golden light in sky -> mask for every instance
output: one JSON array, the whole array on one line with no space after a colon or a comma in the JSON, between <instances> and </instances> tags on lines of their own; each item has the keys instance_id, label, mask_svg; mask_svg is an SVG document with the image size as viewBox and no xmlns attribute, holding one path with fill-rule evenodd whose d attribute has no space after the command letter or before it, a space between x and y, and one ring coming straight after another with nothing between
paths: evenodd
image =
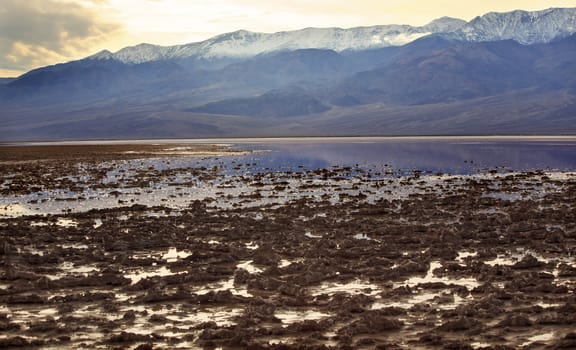
<instances>
[{"instance_id":1,"label":"golden light in sky","mask_svg":"<svg viewBox=\"0 0 576 350\"><path fill-rule=\"evenodd\" d=\"M259 0L18 0L0 0L0 76L16 75L35 67L80 58L104 49L116 51L124 47L144 42L162 45L181 44L203 40L216 35L241 29L262 32L272 32L310 27L340 27L344 28L385 24L399 24L422 25L442 16L454 17L468 20L488 12L503 12L517 9L526 10L541 10L552 7L576 7L576 0L490 0L482 1L442 0L289 0L281 1Z\"/></svg>"},{"instance_id":2,"label":"golden light in sky","mask_svg":"<svg viewBox=\"0 0 576 350\"><path fill-rule=\"evenodd\" d=\"M258 0L215 0L209 1L187 0L109 0L110 6L118 11L119 19L125 26L127 32L136 37L150 36L161 40L165 43L174 44L202 40L215 35L240 29L264 32L272 32L310 27L348 27L384 24L399 24L422 25L442 16L448 16L468 20L491 11L502 12L518 9L527 10L540 10L552 7L576 7L576 0L505 0L473 2L458 0L352 0L294 0L280 1Z\"/></svg>"}]
</instances>

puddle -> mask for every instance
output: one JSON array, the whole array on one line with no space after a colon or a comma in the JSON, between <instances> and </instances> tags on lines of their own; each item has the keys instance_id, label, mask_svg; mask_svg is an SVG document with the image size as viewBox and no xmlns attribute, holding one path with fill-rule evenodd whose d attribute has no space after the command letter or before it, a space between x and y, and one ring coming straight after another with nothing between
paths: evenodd
<instances>
[{"instance_id":1,"label":"puddle","mask_svg":"<svg viewBox=\"0 0 576 350\"><path fill-rule=\"evenodd\" d=\"M71 263L63 263L60 267L68 273L77 274L86 274L99 271L98 268L94 267L86 266L75 266Z\"/></svg>"},{"instance_id":2,"label":"puddle","mask_svg":"<svg viewBox=\"0 0 576 350\"><path fill-rule=\"evenodd\" d=\"M511 266L517 263L529 255L533 256L535 258L539 261L547 264L551 262L557 262L553 270L548 271L554 275L558 281L558 276L560 272L558 268L562 262L563 263L573 266L576 259L572 256L567 256L555 257L551 259L544 257L541 255L529 250L517 249L517 251L504 255L500 254L494 259L483 262L487 265L494 266L498 265L505 266ZM559 284L564 284L568 283L568 281L565 281Z\"/></svg>"},{"instance_id":3,"label":"puddle","mask_svg":"<svg viewBox=\"0 0 576 350\"><path fill-rule=\"evenodd\" d=\"M129 271L124 273L124 277L132 280L132 284L137 284L140 280L151 277L160 277L174 275L178 273L174 273L165 266L161 266L153 270L144 271L144 270Z\"/></svg>"},{"instance_id":4,"label":"puddle","mask_svg":"<svg viewBox=\"0 0 576 350\"><path fill-rule=\"evenodd\" d=\"M234 275L231 278L223 282L212 284L194 291L197 294L205 294L210 292L229 291L234 295L250 298L254 296L248 291L246 287L236 287L234 284Z\"/></svg>"},{"instance_id":5,"label":"puddle","mask_svg":"<svg viewBox=\"0 0 576 350\"><path fill-rule=\"evenodd\" d=\"M555 303L543 302L539 302L535 304L543 308L548 308L559 307L563 305L560 303Z\"/></svg>"},{"instance_id":6,"label":"puddle","mask_svg":"<svg viewBox=\"0 0 576 350\"><path fill-rule=\"evenodd\" d=\"M154 252L139 252L135 253L130 256L130 259L136 260L151 259L161 259L162 257L165 253L157 252L158 251ZM153 262L153 266L157 265Z\"/></svg>"},{"instance_id":7,"label":"puddle","mask_svg":"<svg viewBox=\"0 0 576 350\"><path fill-rule=\"evenodd\" d=\"M378 240L373 239L368 236L369 235L363 234L355 234L353 237L354 239L361 240L375 241L378 242Z\"/></svg>"},{"instance_id":8,"label":"puddle","mask_svg":"<svg viewBox=\"0 0 576 350\"><path fill-rule=\"evenodd\" d=\"M42 227L49 226L49 223L43 222L32 222L31 221L30 226L37 227Z\"/></svg>"},{"instance_id":9,"label":"puddle","mask_svg":"<svg viewBox=\"0 0 576 350\"><path fill-rule=\"evenodd\" d=\"M36 321L44 320L48 318L57 316L58 312L58 308L46 308L44 309L28 308L24 310L15 308L10 308L6 308L1 310L9 315L10 322L21 325L20 326L28 329L30 323Z\"/></svg>"},{"instance_id":10,"label":"puddle","mask_svg":"<svg viewBox=\"0 0 576 350\"><path fill-rule=\"evenodd\" d=\"M548 332L550 333L546 333L533 336L529 337L526 342L522 343L520 347L524 347L536 342L547 342L553 340L555 337L555 332Z\"/></svg>"},{"instance_id":11,"label":"puddle","mask_svg":"<svg viewBox=\"0 0 576 350\"><path fill-rule=\"evenodd\" d=\"M29 254L33 255L44 256L44 251L40 250L35 247L31 247L33 248L22 248L24 249L17 248L18 253L26 252Z\"/></svg>"},{"instance_id":12,"label":"puddle","mask_svg":"<svg viewBox=\"0 0 576 350\"><path fill-rule=\"evenodd\" d=\"M304 235L305 237L310 238L319 239L317 238L322 238L322 236L320 235L315 235L310 232L306 232Z\"/></svg>"},{"instance_id":13,"label":"puddle","mask_svg":"<svg viewBox=\"0 0 576 350\"><path fill-rule=\"evenodd\" d=\"M51 280L55 280L69 276L79 275L84 277L89 275L91 273L100 272L99 268L94 265L90 266L91 265L80 265L76 266L71 262L65 262L58 265L58 269L62 270L62 272L52 275L46 275L47 278Z\"/></svg>"},{"instance_id":14,"label":"puddle","mask_svg":"<svg viewBox=\"0 0 576 350\"><path fill-rule=\"evenodd\" d=\"M238 269L243 269L247 271L252 274L262 273L264 271L263 270L253 265L253 261L251 260L250 260L238 264L236 267Z\"/></svg>"},{"instance_id":15,"label":"puddle","mask_svg":"<svg viewBox=\"0 0 576 350\"><path fill-rule=\"evenodd\" d=\"M430 263L430 267L425 277L414 277L410 278L403 282L397 284L395 287L404 286L415 287L419 284L430 283L440 283L460 285L472 289L479 286L481 284L474 278L465 278L453 279L449 277L438 277L434 275L433 271L438 268L442 266L439 261L433 261Z\"/></svg>"},{"instance_id":16,"label":"puddle","mask_svg":"<svg viewBox=\"0 0 576 350\"><path fill-rule=\"evenodd\" d=\"M529 250L522 249L518 249L514 252L510 252L506 255L500 254L494 259L486 261L484 263L491 266L501 265L504 266L508 266L513 265L520 261L527 256L531 255L539 261L545 263L550 263L551 259L546 258L539 254L533 251ZM560 258L556 257L555 260L557 260L568 263L574 262L574 257L564 257Z\"/></svg>"},{"instance_id":17,"label":"puddle","mask_svg":"<svg viewBox=\"0 0 576 350\"><path fill-rule=\"evenodd\" d=\"M137 260L148 259L154 259L163 260L168 263L176 262L180 259L183 259L191 255L192 253L186 250L179 250L175 247L171 247L166 251L139 252L132 255L131 259ZM157 265L154 262L153 265Z\"/></svg>"},{"instance_id":18,"label":"puddle","mask_svg":"<svg viewBox=\"0 0 576 350\"><path fill-rule=\"evenodd\" d=\"M103 225L103 221L100 219L95 219L94 221L93 228L98 228L102 226Z\"/></svg>"},{"instance_id":19,"label":"puddle","mask_svg":"<svg viewBox=\"0 0 576 350\"><path fill-rule=\"evenodd\" d=\"M281 259L279 262L278 266L279 268L283 268L291 265L292 263L293 265L293 262L289 260L285 259Z\"/></svg>"},{"instance_id":20,"label":"puddle","mask_svg":"<svg viewBox=\"0 0 576 350\"><path fill-rule=\"evenodd\" d=\"M478 253L476 252L472 252L460 251L462 252L458 252L458 257L457 255L456 261L461 262L461 263L465 262L465 259L469 257L476 257Z\"/></svg>"},{"instance_id":21,"label":"puddle","mask_svg":"<svg viewBox=\"0 0 576 350\"><path fill-rule=\"evenodd\" d=\"M257 243L253 242L249 242L245 244L246 248L251 250L255 250L259 248L259 245Z\"/></svg>"},{"instance_id":22,"label":"puddle","mask_svg":"<svg viewBox=\"0 0 576 350\"><path fill-rule=\"evenodd\" d=\"M218 308L205 309L197 311L189 316L182 319L182 320L186 320L193 321L200 323L207 322L215 322L219 327L225 326L229 326L235 324L232 320L235 317L242 315L244 311L242 308L229 308L224 307Z\"/></svg>"},{"instance_id":23,"label":"puddle","mask_svg":"<svg viewBox=\"0 0 576 350\"><path fill-rule=\"evenodd\" d=\"M116 291L115 294L115 300L119 302L125 302L129 300L131 296L125 293L123 293Z\"/></svg>"},{"instance_id":24,"label":"puddle","mask_svg":"<svg viewBox=\"0 0 576 350\"><path fill-rule=\"evenodd\" d=\"M171 247L173 248L169 248L168 252L162 255L162 259L168 262L169 263L178 261L179 259L183 259L191 255L191 253L186 251L179 251L175 248Z\"/></svg>"},{"instance_id":25,"label":"puddle","mask_svg":"<svg viewBox=\"0 0 576 350\"><path fill-rule=\"evenodd\" d=\"M253 297L253 294L249 293L246 287L240 288L238 288L234 286L234 278L232 278L226 282L219 288L215 289L215 291L224 291L228 290L234 295L240 296L244 297L249 298Z\"/></svg>"},{"instance_id":26,"label":"puddle","mask_svg":"<svg viewBox=\"0 0 576 350\"><path fill-rule=\"evenodd\" d=\"M430 304L438 310L452 310L464 303L465 299L447 290L444 291L436 292L427 293L429 292L422 292L415 294L413 294L406 299L401 301L392 301L378 300L374 303L372 305L371 309L375 310L390 307L396 307L406 309L408 309L416 305L425 303Z\"/></svg>"},{"instance_id":27,"label":"puddle","mask_svg":"<svg viewBox=\"0 0 576 350\"><path fill-rule=\"evenodd\" d=\"M505 266L510 266L515 264L519 261L520 261L522 257L514 256L510 256L498 255L497 258L487 261L483 262L486 264L492 266L498 266L496 265Z\"/></svg>"},{"instance_id":28,"label":"puddle","mask_svg":"<svg viewBox=\"0 0 576 350\"><path fill-rule=\"evenodd\" d=\"M179 305L170 308L153 306L134 305L134 306L123 308L122 313L131 310L140 313L145 313L149 316L154 314L164 316L171 323L180 323L188 325L196 325L201 323L214 321L219 326L227 326L235 324L232 319L243 314L244 310L242 308L226 307L212 307L196 309L187 306ZM159 334L167 335L165 326L163 329L159 329ZM149 324L143 324L139 327L149 327ZM182 330L183 333L188 331Z\"/></svg>"},{"instance_id":29,"label":"puddle","mask_svg":"<svg viewBox=\"0 0 576 350\"><path fill-rule=\"evenodd\" d=\"M75 243L77 244L62 244L61 247L65 249L72 249L85 250L89 249L89 246L85 244Z\"/></svg>"},{"instance_id":30,"label":"puddle","mask_svg":"<svg viewBox=\"0 0 576 350\"><path fill-rule=\"evenodd\" d=\"M317 287L312 289L311 293L314 297L322 294L326 294L331 295L337 293L357 294L376 295L381 291L379 286L371 283L360 280L355 280L355 281L348 283L343 284L339 283L324 283Z\"/></svg>"},{"instance_id":31,"label":"puddle","mask_svg":"<svg viewBox=\"0 0 576 350\"><path fill-rule=\"evenodd\" d=\"M57 222L55 224L56 226L65 227L76 227L80 224L78 222L72 219L62 218L58 218ZM34 221L30 223L30 226L37 227L41 227L50 226L51 224L47 222ZM96 228L95 224L93 227ZM101 226L101 221L100 224Z\"/></svg>"},{"instance_id":32,"label":"puddle","mask_svg":"<svg viewBox=\"0 0 576 350\"><path fill-rule=\"evenodd\" d=\"M31 210L19 204L7 204L9 205L4 205L0 206L0 218L4 217L5 218L11 218L28 215L34 215L35 213Z\"/></svg>"},{"instance_id":33,"label":"puddle","mask_svg":"<svg viewBox=\"0 0 576 350\"><path fill-rule=\"evenodd\" d=\"M293 323L300 322L306 320L319 320L330 316L332 315L321 312L312 310L300 310L302 311L294 310L276 310L275 316L283 322L281 323L288 325Z\"/></svg>"},{"instance_id":34,"label":"puddle","mask_svg":"<svg viewBox=\"0 0 576 350\"><path fill-rule=\"evenodd\" d=\"M287 348L294 348L293 344L303 341L301 337L293 336L273 336L275 337L263 338L271 345L275 348L278 348L282 349ZM331 340L323 340L322 343L325 347L317 347L320 348L328 348L326 349L338 348L338 342ZM336 336L336 334L330 336L324 335L325 338L331 338Z\"/></svg>"},{"instance_id":35,"label":"puddle","mask_svg":"<svg viewBox=\"0 0 576 350\"><path fill-rule=\"evenodd\" d=\"M78 226L78 222L72 219L62 218L58 218L56 225L62 227L76 227Z\"/></svg>"}]
</instances>

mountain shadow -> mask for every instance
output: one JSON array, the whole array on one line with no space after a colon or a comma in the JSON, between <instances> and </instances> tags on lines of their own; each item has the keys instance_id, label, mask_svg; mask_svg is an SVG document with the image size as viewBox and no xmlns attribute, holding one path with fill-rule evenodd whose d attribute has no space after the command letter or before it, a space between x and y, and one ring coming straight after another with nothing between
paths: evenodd
<instances>
[{"instance_id":1,"label":"mountain shadow","mask_svg":"<svg viewBox=\"0 0 576 350\"><path fill-rule=\"evenodd\" d=\"M216 114L239 115L261 117L288 117L292 116L305 115L327 111L331 108L324 104L317 99L303 93L288 91L273 91L254 97L229 99L211 103L188 110L192 112Z\"/></svg>"}]
</instances>

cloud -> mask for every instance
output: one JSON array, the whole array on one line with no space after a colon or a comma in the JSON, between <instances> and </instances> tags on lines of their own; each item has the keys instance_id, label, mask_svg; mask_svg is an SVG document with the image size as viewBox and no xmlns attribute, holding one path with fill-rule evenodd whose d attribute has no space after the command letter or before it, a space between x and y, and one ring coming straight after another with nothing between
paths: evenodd
<instances>
[{"instance_id":1,"label":"cloud","mask_svg":"<svg viewBox=\"0 0 576 350\"><path fill-rule=\"evenodd\" d=\"M458 0L437 0L433 1L425 0L356 0L352 2L348 0L290 0L280 1L258 0L223 0L224 2L237 5L267 10L274 18L277 23L282 23L280 15L295 18L299 16L304 20L315 21L308 23L308 26L320 26L332 22L332 25L345 27L352 26L378 24L402 24L423 25L434 19L443 16L450 16L468 20L491 11L504 12L518 9L529 10L540 10L552 7L575 7L575 0L489 0L473 2ZM260 20L266 20L266 16Z\"/></svg>"},{"instance_id":2,"label":"cloud","mask_svg":"<svg viewBox=\"0 0 576 350\"><path fill-rule=\"evenodd\" d=\"M106 5L107 0L88 0L72 2L68 0L3 0L0 9L0 70L25 71L35 67L59 62L76 58L80 55L92 52L92 47L120 29L120 25L101 18L99 9Z\"/></svg>"}]
</instances>

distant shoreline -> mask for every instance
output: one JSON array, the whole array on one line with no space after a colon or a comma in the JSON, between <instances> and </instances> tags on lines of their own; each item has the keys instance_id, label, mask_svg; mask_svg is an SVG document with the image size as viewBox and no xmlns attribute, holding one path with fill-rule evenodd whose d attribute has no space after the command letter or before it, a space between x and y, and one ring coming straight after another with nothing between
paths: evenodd
<instances>
[{"instance_id":1,"label":"distant shoreline","mask_svg":"<svg viewBox=\"0 0 576 350\"><path fill-rule=\"evenodd\" d=\"M192 138L188 139L184 138L170 139L112 139L90 140L43 141L16 141L0 142L0 147L11 146L43 146L56 145L60 146L69 145L136 145L140 144L144 145L155 144L209 144L218 145L234 143L274 143L310 141L320 142L347 141L400 141L405 140L410 141L427 140L487 140L514 141L518 140L527 141L576 141L576 135L461 135L457 136L453 135L437 135L415 136L406 135L406 136L316 136L290 137L248 137L226 138Z\"/></svg>"}]
</instances>

